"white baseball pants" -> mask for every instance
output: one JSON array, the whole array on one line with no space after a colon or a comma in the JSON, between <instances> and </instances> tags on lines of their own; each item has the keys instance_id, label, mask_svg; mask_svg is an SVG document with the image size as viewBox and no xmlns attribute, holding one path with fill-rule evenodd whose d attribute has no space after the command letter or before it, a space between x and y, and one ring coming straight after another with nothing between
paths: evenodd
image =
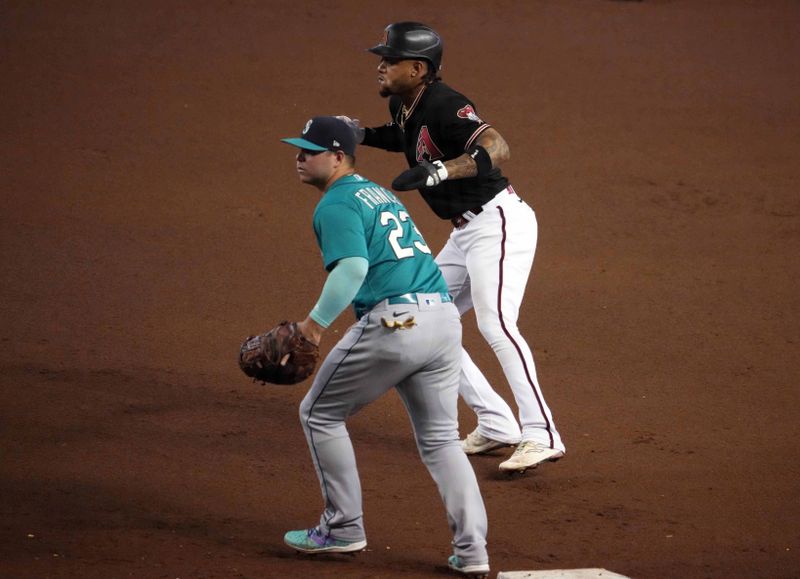
<instances>
[{"instance_id":1,"label":"white baseball pants","mask_svg":"<svg viewBox=\"0 0 800 579\"><path fill-rule=\"evenodd\" d=\"M519 425L508 405L492 388L466 351L462 349L462 369L459 392L465 401L477 414L479 433L494 440L514 444L522 440L534 440L561 451L565 449L539 385L532 352L517 328L518 315L533 262L538 233L537 219L532 208L509 189L505 189L483 207L483 211L462 227L453 230L445 246L436 258L460 314L474 308L479 330L498 358L519 409Z\"/></svg>"}]
</instances>

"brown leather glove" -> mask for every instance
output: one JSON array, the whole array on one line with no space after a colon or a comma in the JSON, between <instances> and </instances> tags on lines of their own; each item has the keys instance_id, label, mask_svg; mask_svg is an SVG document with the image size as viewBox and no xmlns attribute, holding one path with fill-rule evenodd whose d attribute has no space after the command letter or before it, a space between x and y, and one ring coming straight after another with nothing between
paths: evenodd
<instances>
[{"instance_id":1,"label":"brown leather glove","mask_svg":"<svg viewBox=\"0 0 800 579\"><path fill-rule=\"evenodd\" d=\"M241 345L239 356L239 366L246 375L259 382L286 385L302 382L314 372L319 356L319 348L300 333L296 323L284 321L264 334L248 337Z\"/></svg>"}]
</instances>

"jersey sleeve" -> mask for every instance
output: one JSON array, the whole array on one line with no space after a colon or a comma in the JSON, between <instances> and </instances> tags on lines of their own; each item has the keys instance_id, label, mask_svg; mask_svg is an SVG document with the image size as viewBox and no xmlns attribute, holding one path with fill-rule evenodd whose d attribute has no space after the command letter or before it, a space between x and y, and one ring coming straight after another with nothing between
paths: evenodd
<instances>
[{"instance_id":1,"label":"jersey sleeve","mask_svg":"<svg viewBox=\"0 0 800 579\"><path fill-rule=\"evenodd\" d=\"M325 269L330 271L340 259L351 257L361 257L369 260L369 257L362 219L358 211L353 207L344 203L336 203L317 208L314 217L314 229L322 255Z\"/></svg>"},{"instance_id":2,"label":"jersey sleeve","mask_svg":"<svg viewBox=\"0 0 800 579\"><path fill-rule=\"evenodd\" d=\"M393 95L389 100L389 109L391 121L380 127L376 127L366 128L362 145L374 147L394 152L402 152L404 148L403 131L395 122L396 117L401 105L400 99Z\"/></svg>"},{"instance_id":3,"label":"jersey sleeve","mask_svg":"<svg viewBox=\"0 0 800 579\"><path fill-rule=\"evenodd\" d=\"M401 129L393 123L389 123L379 127L366 128L363 145L382 149L394 152L399 152L403 151L403 137Z\"/></svg>"},{"instance_id":4,"label":"jersey sleeve","mask_svg":"<svg viewBox=\"0 0 800 579\"><path fill-rule=\"evenodd\" d=\"M436 116L440 121L440 134L445 134L454 143L460 144L461 150L465 151L472 146L480 134L491 126L479 117L472 102L462 95L454 93L441 101L437 107Z\"/></svg>"}]
</instances>

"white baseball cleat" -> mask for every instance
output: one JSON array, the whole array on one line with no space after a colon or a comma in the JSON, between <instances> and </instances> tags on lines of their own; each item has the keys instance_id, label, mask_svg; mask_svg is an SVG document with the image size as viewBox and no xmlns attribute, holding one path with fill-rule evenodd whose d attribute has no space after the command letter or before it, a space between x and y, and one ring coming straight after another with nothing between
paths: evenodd
<instances>
[{"instance_id":1,"label":"white baseball cleat","mask_svg":"<svg viewBox=\"0 0 800 579\"><path fill-rule=\"evenodd\" d=\"M479 454L507 446L511 446L511 444L506 443L487 438L480 434L476 428L465 439L461 441L462 448L466 454Z\"/></svg>"},{"instance_id":2,"label":"white baseball cleat","mask_svg":"<svg viewBox=\"0 0 800 579\"><path fill-rule=\"evenodd\" d=\"M522 441L510 458L499 465L499 469L503 471L518 471L522 472L529 468L534 468L544 462L555 462L564 456L564 452L558 449L553 449L535 441Z\"/></svg>"}]
</instances>

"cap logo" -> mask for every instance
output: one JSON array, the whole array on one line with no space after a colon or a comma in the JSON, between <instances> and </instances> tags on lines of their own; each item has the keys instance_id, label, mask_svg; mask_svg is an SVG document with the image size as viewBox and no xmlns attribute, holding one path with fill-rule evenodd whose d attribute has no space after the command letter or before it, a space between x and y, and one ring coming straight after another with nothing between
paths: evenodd
<instances>
[{"instance_id":1,"label":"cap logo","mask_svg":"<svg viewBox=\"0 0 800 579\"><path fill-rule=\"evenodd\" d=\"M384 30L380 44L384 45L388 45L388 32L389 34L388 27Z\"/></svg>"},{"instance_id":2,"label":"cap logo","mask_svg":"<svg viewBox=\"0 0 800 579\"><path fill-rule=\"evenodd\" d=\"M333 146L337 147L341 146L339 142L338 141L334 139L332 143Z\"/></svg>"},{"instance_id":3,"label":"cap logo","mask_svg":"<svg viewBox=\"0 0 800 579\"><path fill-rule=\"evenodd\" d=\"M309 130L312 124L313 120L313 119L309 120L308 120L302 132L303 135L305 135Z\"/></svg>"}]
</instances>

